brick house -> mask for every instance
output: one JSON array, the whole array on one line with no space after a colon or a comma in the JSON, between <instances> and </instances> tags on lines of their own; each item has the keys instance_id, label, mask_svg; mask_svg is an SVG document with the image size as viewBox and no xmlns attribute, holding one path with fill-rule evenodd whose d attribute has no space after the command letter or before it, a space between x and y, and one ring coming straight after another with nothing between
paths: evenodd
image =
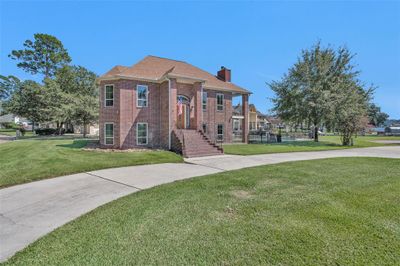
<instances>
[{"instance_id":1,"label":"brick house","mask_svg":"<svg viewBox=\"0 0 400 266\"><path fill-rule=\"evenodd\" d=\"M177 151L188 157L223 153L221 149L216 143L221 142L232 143L232 98L236 96L242 96L243 113L246 121L248 117L248 100L250 92L236 85L231 82L231 70L221 67L216 76L211 74L185 62L152 56L147 56L132 67L116 66L97 80L100 87L100 110L99 114L100 138L100 143L103 148L115 148L122 149L142 147L167 149ZM243 127L243 142L247 142L248 126ZM243 125L248 125L247 120Z\"/></svg>"}]
</instances>

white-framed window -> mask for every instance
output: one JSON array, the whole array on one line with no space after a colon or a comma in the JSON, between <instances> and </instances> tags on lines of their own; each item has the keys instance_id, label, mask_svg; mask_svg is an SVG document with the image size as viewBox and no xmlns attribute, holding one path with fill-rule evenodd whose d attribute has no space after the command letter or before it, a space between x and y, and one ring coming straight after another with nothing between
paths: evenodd
<instances>
[{"instance_id":1,"label":"white-framed window","mask_svg":"<svg viewBox=\"0 0 400 266\"><path fill-rule=\"evenodd\" d=\"M217 93L216 95L217 111L223 111L224 109L224 94L220 93Z\"/></svg>"},{"instance_id":2,"label":"white-framed window","mask_svg":"<svg viewBox=\"0 0 400 266\"><path fill-rule=\"evenodd\" d=\"M233 130L235 131L239 131L240 127L240 122L237 118L236 120L233 120Z\"/></svg>"},{"instance_id":3,"label":"white-framed window","mask_svg":"<svg viewBox=\"0 0 400 266\"><path fill-rule=\"evenodd\" d=\"M137 145L147 145L148 143L148 123L146 123L140 122L142 123L137 123L136 128L136 139Z\"/></svg>"},{"instance_id":4,"label":"white-framed window","mask_svg":"<svg viewBox=\"0 0 400 266\"><path fill-rule=\"evenodd\" d=\"M114 123L105 123L104 126L104 144L107 145L113 145L114 143Z\"/></svg>"},{"instance_id":5,"label":"white-framed window","mask_svg":"<svg viewBox=\"0 0 400 266\"><path fill-rule=\"evenodd\" d=\"M137 85L136 91L137 99L137 107L147 107L148 105L148 86L146 85Z\"/></svg>"},{"instance_id":6,"label":"white-framed window","mask_svg":"<svg viewBox=\"0 0 400 266\"><path fill-rule=\"evenodd\" d=\"M104 103L106 107L113 106L114 100L114 85L105 85L104 90Z\"/></svg>"},{"instance_id":7,"label":"white-framed window","mask_svg":"<svg viewBox=\"0 0 400 266\"><path fill-rule=\"evenodd\" d=\"M217 127L217 140L223 140L224 138L224 125L222 124L218 124Z\"/></svg>"},{"instance_id":8,"label":"white-framed window","mask_svg":"<svg viewBox=\"0 0 400 266\"><path fill-rule=\"evenodd\" d=\"M202 109L204 112L207 108L207 92L204 92L203 90L202 97Z\"/></svg>"}]
</instances>

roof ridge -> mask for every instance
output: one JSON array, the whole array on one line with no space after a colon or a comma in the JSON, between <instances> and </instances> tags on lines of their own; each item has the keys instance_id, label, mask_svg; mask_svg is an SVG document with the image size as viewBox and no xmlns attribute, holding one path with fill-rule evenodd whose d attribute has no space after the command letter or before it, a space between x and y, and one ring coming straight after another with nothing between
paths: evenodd
<instances>
[{"instance_id":1,"label":"roof ridge","mask_svg":"<svg viewBox=\"0 0 400 266\"><path fill-rule=\"evenodd\" d=\"M148 57L153 57L167 60L179 62L185 63L189 64L185 61L172 59L171 58L156 56L152 55L148 55Z\"/></svg>"}]
</instances>

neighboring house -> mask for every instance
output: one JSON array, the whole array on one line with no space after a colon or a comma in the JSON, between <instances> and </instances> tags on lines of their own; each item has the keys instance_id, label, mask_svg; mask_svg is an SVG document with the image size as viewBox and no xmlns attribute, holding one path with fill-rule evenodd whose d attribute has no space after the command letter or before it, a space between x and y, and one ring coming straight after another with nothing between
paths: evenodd
<instances>
[{"instance_id":1,"label":"neighboring house","mask_svg":"<svg viewBox=\"0 0 400 266\"><path fill-rule=\"evenodd\" d=\"M221 153L221 149L210 143L223 142L232 142L232 97L241 96L245 123L247 126L248 103L249 91L238 86L231 82L231 71L225 67L221 67L216 76L211 74L185 62L152 56L148 56L131 67L116 66L97 80L100 87L100 114L99 121L101 146L107 148L130 148L141 147L169 149L181 152L186 156L204 155ZM247 142L247 134L243 134L242 142ZM245 133L249 132L246 126L241 129Z\"/></svg>"},{"instance_id":2,"label":"neighboring house","mask_svg":"<svg viewBox=\"0 0 400 266\"><path fill-rule=\"evenodd\" d=\"M399 136L400 134L400 127L392 126L390 127L386 127L385 130L385 135L395 136Z\"/></svg>"},{"instance_id":3,"label":"neighboring house","mask_svg":"<svg viewBox=\"0 0 400 266\"><path fill-rule=\"evenodd\" d=\"M11 124L13 123L21 125L26 129L29 130L32 128L32 122L26 119L13 114L7 114L0 116L0 128L3 128L5 124Z\"/></svg>"},{"instance_id":4,"label":"neighboring house","mask_svg":"<svg viewBox=\"0 0 400 266\"><path fill-rule=\"evenodd\" d=\"M270 123L268 119L268 116L264 114L257 110L254 104L249 104L249 124L248 126L250 131L265 130L269 128ZM242 108L243 107L239 104L233 107L233 132L238 134L241 133L241 126L243 122L244 117L241 112Z\"/></svg>"}]
</instances>

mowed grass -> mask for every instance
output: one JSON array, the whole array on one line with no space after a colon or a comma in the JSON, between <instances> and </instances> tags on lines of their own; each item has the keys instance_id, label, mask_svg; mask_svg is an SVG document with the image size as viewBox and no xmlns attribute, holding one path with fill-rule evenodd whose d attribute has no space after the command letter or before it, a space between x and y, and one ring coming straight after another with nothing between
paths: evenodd
<instances>
[{"instance_id":1,"label":"mowed grass","mask_svg":"<svg viewBox=\"0 0 400 266\"><path fill-rule=\"evenodd\" d=\"M164 185L132 194L103 206L56 230L21 251L8 261L7 265L230 265L397 265L400 260L400 159L359 158L336 158L330 159L286 163L252 168L200 177Z\"/></svg>"},{"instance_id":2,"label":"mowed grass","mask_svg":"<svg viewBox=\"0 0 400 266\"><path fill-rule=\"evenodd\" d=\"M59 138L40 139L36 139L16 141L0 144L0 187L2 187L53 177L75 173L107 168L147 164L174 162L182 162L182 157L172 152L162 151L127 152L123 153L119 152L107 152L85 151L80 149L88 143L83 139L79 140Z\"/></svg>"},{"instance_id":3,"label":"mowed grass","mask_svg":"<svg viewBox=\"0 0 400 266\"><path fill-rule=\"evenodd\" d=\"M354 139L354 146L341 146L340 136L321 136L319 142L315 142L311 140L301 141L288 141L280 143L256 144L228 144L223 146L225 154L245 155L264 154L273 153L296 152L315 151L330 150L354 148L372 147L379 146L387 145L389 144L378 143L372 142L379 140L400 140L400 137L393 137L367 136L360 136Z\"/></svg>"},{"instance_id":4,"label":"mowed grass","mask_svg":"<svg viewBox=\"0 0 400 266\"><path fill-rule=\"evenodd\" d=\"M16 130L14 129L0 129L0 135L10 136L12 137L16 137ZM30 131L26 131L24 137L31 137L35 136L34 132Z\"/></svg>"}]
</instances>

